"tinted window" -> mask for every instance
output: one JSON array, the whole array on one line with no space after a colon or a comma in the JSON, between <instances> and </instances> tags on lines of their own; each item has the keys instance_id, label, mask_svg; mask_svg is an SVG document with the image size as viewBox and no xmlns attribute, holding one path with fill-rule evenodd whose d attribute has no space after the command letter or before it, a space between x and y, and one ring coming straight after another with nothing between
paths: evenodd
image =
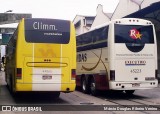
<instances>
[{"instance_id":1,"label":"tinted window","mask_svg":"<svg viewBox=\"0 0 160 114\"><path fill-rule=\"evenodd\" d=\"M69 43L70 37L70 23L71 22L62 20L48 19L25 19L25 38L27 42L36 43L52 43L65 44Z\"/></svg>"},{"instance_id":2,"label":"tinted window","mask_svg":"<svg viewBox=\"0 0 160 114\"><path fill-rule=\"evenodd\" d=\"M136 25L123 25L115 24L115 43L130 43L141 44L150 43L154 43L153 28L153 26L151 25L142 25L144 26Z\"/></svg>"},{"instance_id":3,"label":"tinted window","mask_svg":"<svg viewBox=\"0 0 160 114\"><path fill-rule=\"evenodd\" d=\"M87 50L100 48L107 47L108 30L108 26L104 27L103 27L89 32L78 36L77 36L76 40L77 38L77 46L78 46L77 50L79 51L83 51Z\"/></svg>"},{"instance_id":4,"label":"tinted window","mask_svg":"<svg viewBox=\"0 0 160 114\"><path fill-rule=\"evenodd\" d=\"M108 36L108 30L109 26L107 26L102 28L101 28L94 31L93 39L95 39L92 41L96 42L99 42L105 40L107 40Z\"/></svg>"}]
</instances>

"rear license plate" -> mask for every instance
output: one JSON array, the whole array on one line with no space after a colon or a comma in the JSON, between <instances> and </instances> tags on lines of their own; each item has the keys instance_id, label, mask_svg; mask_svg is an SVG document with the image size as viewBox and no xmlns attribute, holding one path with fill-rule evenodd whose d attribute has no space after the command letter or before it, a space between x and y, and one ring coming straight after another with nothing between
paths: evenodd
<instances>
[{"instance_id":1,"label":"rear license plate","mask_svg":"<svg viewBox=\"0 0 160 114\"><path fill-rule=\"evenodd\" d=\"M42 79L45 80L51 80L52 78L52 76L42 76Z\"/></svg>"},{"instance_id":2,"label":"rear license plate","mask_svg":"<svg viewBox=\"0 0 160 114\"><path fill-rule=\"evenodd\" d=\"M133 86L131 87L140 87L140 83L135 83L131 85Z\"/></svg>"}]
</instances>

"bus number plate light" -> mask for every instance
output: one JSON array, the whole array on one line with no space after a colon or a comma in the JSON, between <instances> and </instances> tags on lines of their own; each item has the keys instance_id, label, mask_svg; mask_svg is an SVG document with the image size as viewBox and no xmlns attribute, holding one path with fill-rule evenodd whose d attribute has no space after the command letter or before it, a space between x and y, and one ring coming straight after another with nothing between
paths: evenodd
<instances>
[{"instance_id":1,"label":"bus number plate light","mask_svg":"<svg viewBox=\"0 0 160 114\"><path fill-rule=\"evenodd\" d=\"M133 82L132 87L140 87L140 83L134 83Z\"/></svg>"},{"instance_id":2,"label":"bus number plate light","mask_svg":"<svg viewBox=\"0 0 160 114\"><path fill-rule=\"evenodd\" d=\"M48 76L46 75L41 77L43 78L41 79L46 80L51 80L52 78L52 76Z\"/></svg>"}]
</instances>

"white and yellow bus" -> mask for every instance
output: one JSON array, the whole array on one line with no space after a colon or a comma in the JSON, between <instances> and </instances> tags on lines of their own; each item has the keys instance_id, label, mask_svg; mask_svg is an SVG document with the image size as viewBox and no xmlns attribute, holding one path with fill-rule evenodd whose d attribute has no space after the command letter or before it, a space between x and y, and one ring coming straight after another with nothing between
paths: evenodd
<instances>
[{"instance_id":1,"label":"white and yellow bus","mask_svg":"<svg viewBox=\"0 0 160 114\"><path fill-rule=\"evenodd\" d=\"M137 89L151 89L157 87L158 83L157 76L158 71L157 64L157 45L155 32L154 25L150 21L141 19L131 18L126 18L122 19L118 19L94 28L88 32L77 36L77 67L76 74L77 72L76 83L77 86L81 86L84 93L92 92L90 94L96 95L98 92L98 90L117 90L124 91L128 94L132 94Z\"/></svg>"},{"instance_id":2,"label":"white and yellow bus","mask_svg":"<svg viewBox=\"0 0 160 114\"><path fill-rule=\"evenodd\" d=\"M58 93L63 92L71 92L75 90L75 80L76 58L76 47L75 30L74 26L70 21L62 20L50 19L33 18L29 19L22 19L19 24L14 34L10 40L7 46L6 59L6 80L9 87L13 92L26 91L53 91Z\"/></svg>"}]
</instances>

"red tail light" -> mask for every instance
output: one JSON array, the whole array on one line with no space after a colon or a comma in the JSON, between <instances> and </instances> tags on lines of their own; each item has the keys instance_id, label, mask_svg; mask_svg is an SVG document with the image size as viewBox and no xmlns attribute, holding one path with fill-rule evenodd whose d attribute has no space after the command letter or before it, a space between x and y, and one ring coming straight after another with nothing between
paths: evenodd
<instances>
[{"instance_id":1,"label":"red tail light","mask_svg":"<svg viewBox=\"0 0 160 114\"><path fill-rule=\"evenodd\" d=\"M158 79L158 70L155 70L155 78Z\"/></svg>"},{"instance_id":2,"label":"red tail light","mask_svg":"<svg viewBox=\"0 0 160 114\"><path fill-rule=\"evenodd\" d=\"M22 68L17 68L17 72L16 79L22 79Z\"/></svg>"},{"instance_id":3,"label":"red tail light","mask_svg":"<svg viewBox=\"0 0 160 114\"><path fill-rule=\"evenodd\" d=\"M76 71L77 70L73 69L71 71L72 75L71 73L71 79L74 80L75 80L76 76Z\"/></svg>"},{"instance_id":4,"label":"red tail light","mask_svg":"<svg viewBox=\"0 0 160 114\"><path fill-rule=\"evenodd\" d=\"M115 81L115 70L110 70L110 79L111 81Z\"/></svg>"}]
</instances>

